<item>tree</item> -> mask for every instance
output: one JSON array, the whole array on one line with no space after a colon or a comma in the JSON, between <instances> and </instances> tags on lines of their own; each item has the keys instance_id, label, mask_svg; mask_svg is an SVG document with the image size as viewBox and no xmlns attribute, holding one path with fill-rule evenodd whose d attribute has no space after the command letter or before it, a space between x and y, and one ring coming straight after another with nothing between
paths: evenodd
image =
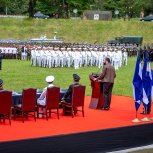
<instances>
[{"instance_id":1,"label":"tree","mask_svg":"<svg viewBox=\"0 0 153 153\"><path fill-rule=\"evenodd\" d=\"M73 9L77 9L78 11L78 15L82 15L83 11L86 10L94 9L99 10L105 10L112 11L114 16L114 10L119 10L119 16L122 17L128 16L129 20L132 17L140 17L140 12L144 11L144 14L147 15L153 13L153 0L27 0L0 0L0 14L19 14L17 15L29 13L29 17L33 17L34 13L37 11L39 11L52 17L54 16L62 18L69 18L71 13L73 13Z\"/></svg>"},{"instance_id":2,"label":"tree","mask_svg":"<svg viewBox=\"0 0 153 153\"><path fill-rule=\"evenodd\" d=\"M67 10L68 8L70 13L71 12L72 14L73 10L73 9L77 9L78 10L78 14L81 15L84 10L90 9L90 4L94 4L89 2L91 1L87 0L66 0L67 6Z\"/></svg>"},{"instance_id":3,"label":"tree","mask_svg":"<svg viewBox=\"0 0 153 153\"><path fill-rule=\"evenodd\" d=\"M0 7L0 13L3 14L9 15L13 14L12 15L16 14L19 15L27 13L28 4L26 0L1 0Z\"/></svg>"},{"instance_id":4,"label":"tree","mask_svg":"<svg viewBox=\"0 0 153 153\"><path fill-rule=\"evenodd\" d=\"M114 14L115 10L119 10L121 16L123 14L121 13L122 11L120 4L120 0L115 0L117 1L111 0L105 0L104 3L104 7L103 5L104 9L105 10L112 11L114 17Z\"/></svg>"},{"instance_id":5,"label":"tree","mask_svg":"<svg viewBox=\"0 0 153 153\"><path fill-rule=\"evenodd\" d=\"M96 9L99 10L103 10L103 8L104 0L94 0L95 6Z\"/></svg>"},{"instance_id":6,"label":"tree","mask_svg":"<svg viewBox=\"0 0 153 153\"><path fill-rule=\"evenodd\" d=\"M28 9L29 17L33 17L35 11L36 1L37 0L29 0L29 8Z\"/></svg>"}]
</instances>

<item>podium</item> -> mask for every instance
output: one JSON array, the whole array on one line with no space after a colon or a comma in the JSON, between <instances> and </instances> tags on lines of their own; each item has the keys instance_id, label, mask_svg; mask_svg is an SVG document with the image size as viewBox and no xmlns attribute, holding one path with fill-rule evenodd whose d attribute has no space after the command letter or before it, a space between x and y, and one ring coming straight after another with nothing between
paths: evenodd
<instances>
[{"instance_id":1,"label":"podium","mask_svg":"<svg viewBox=\"0 0 153 153\"><path fill-rule=\"evenodd\" d=\"M90 105L89 103L89 108L94 109L98 109L103 107L104 106L103 97L102 90L101 92L102 86L101 88L102 84L103 83L94 80L94 78L96 78L99 76L97 75L92 74L90 75L89 76L89 77L91 84L92 91Z\"/></svg>"}]
</instances>

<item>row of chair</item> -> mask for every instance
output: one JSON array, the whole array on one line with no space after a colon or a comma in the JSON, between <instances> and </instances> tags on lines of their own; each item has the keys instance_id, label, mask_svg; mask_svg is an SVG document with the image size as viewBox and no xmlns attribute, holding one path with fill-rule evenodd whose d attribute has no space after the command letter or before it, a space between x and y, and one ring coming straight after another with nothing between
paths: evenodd
<instances>
[{"instance_id":1,"label":"row of chair","mask_svg":"<svg viewBox=\"0 0 153 153\"><path fill-rule=\"evenodd\" d=\"M36 121L36 111L37 113L37 118L39 118L39 114L43 114L46 116L46 120L48 120L48 117L51 117L51 113L56 113L59 120L59 113L60 93L60 88L58 87L53 87L51 88L47 88L46 101L46 105L44 105L36 104L36 92L37 90L33 88L24 89L22 93L22 99L21 104L16 105L12 107L12 91L2 90L0 92L0 122L3 117L3 121L8 118L9 120L10 125L11 125L12 111L13 109L14 115L14 120L19 114L22 118L22 122L24 123L24 119L25 117L28 118L28 116L32 115L33 116L35 121ZM61 103L63 107L63 113L65 113L65 107L67 107L72 108L68 110L71 112L73 118L74 116L74 115L77 111L81 111L84 117L84 104L85 90L85 86L79 85L73 87L72 99L72 103L67 103L66 101L62 101ZM45 109L45 111L44 112L40 112L40 109ZM82 109L80 110L77 108L81 107ZM56 110L57 111L52 111L52 110Z\"/></svg>"}]
</instances>

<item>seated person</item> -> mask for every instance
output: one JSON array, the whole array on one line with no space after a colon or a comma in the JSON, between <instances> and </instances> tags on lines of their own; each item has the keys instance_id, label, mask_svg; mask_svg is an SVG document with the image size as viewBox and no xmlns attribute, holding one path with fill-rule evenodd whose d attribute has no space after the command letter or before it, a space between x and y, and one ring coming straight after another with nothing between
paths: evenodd
<instances>
[{"instance_id":1,"label":"seated person","mask_svg":"<svg viewBox=\"0 0 153 153\"><path fill-rule=\"evenodd\" d=\"M73 80L74 80L73 84L70 85L67 91L62 99L63 100L67 102L67 103L71 103L72 99L72 90L74 86L79 85L79 82L80 78L77 74L73 74Z\"/></svg>"},{"instance_id":2,"label":"seated person","mask_svg":"<svg viewBox=\"0 0 153 153\"><path fill-rule=\"evenodd\" d=\"M0 90L3 90L3 81L4 80L0 79Z\"/></svg>"},{"instance_id":3,"label":"seated person","mask_svg":"<svg viewBox=\"0 0 153 153\"><path fill-rule=\"evenodd\" d=\"M45 107L46 103L46 98L47 88L49 87L50 88L54 87L53 82L55 78L53 77L55 76L47 76L46 79L47 84L48 82L48 86L44 88L44 89L40 96L37 100L37 104L44 105Z\"/></svg>"}]
</instances>

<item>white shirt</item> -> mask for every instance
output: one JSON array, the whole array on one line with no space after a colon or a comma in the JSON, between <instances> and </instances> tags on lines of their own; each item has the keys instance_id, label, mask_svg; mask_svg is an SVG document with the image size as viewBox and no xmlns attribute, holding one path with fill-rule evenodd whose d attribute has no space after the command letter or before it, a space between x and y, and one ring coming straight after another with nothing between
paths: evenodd
<instances>
[{"instance_id":1,"label":"white shirt","mask_svg":"<svg viewBox=\"0 0 153 153\"><path fill-rule=\"evenodd\" d=\"M45 87L42 93L38 99L37 98L37 103L42 105L46 105L46 98L47 88L50 87L50 88L55 86L52 84L50 84L46 87Z\"/></svg>"}]
</instances>

